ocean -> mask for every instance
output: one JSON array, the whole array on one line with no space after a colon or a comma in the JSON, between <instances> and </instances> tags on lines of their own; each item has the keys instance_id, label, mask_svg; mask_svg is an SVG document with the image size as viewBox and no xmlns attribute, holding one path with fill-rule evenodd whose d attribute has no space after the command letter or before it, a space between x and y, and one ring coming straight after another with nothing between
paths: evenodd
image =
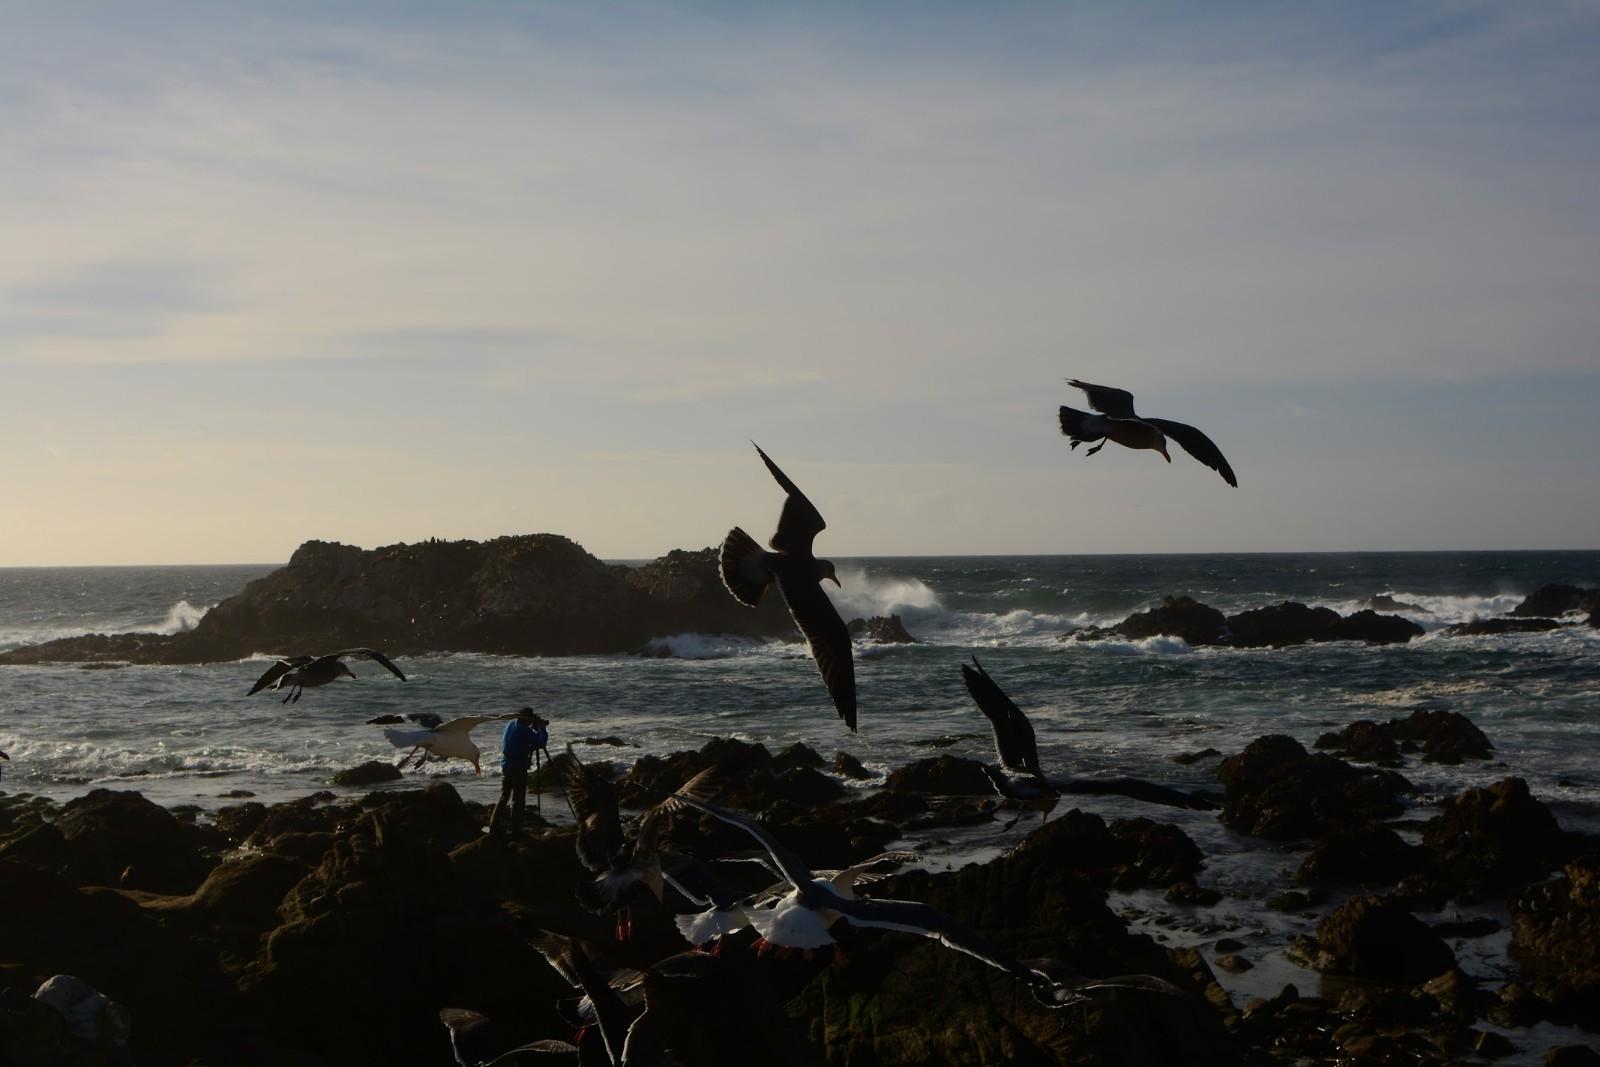
<instances>
[{"instance_id":1,"label":"ocean","mask_svg":"<svg viewBox=\"0 0 1600 1067\"><path fill-rule=\"evenodd\" d=\"M1449 767L1409 761L1403 771L1421 791L1407 817L1429 818L1429 805L1468 787L1519 774L1566 828L1600 832L1600 631L1581 626L1534 634L1457 638L1441 631L1449 624L1505 612L1545 582L1600 586L1600 552L1527 552L868 558L838 561L843 590L828 589L845 619L899 613L918 645L856 645L861 733L851 736L837 717L803 646L692 633L655 642L650 654L537 658L450 654L400 658L405 684L368 661L352 660L356 678L309 691L293 706L271 693L244 695L275 655L326 649L264 649L250 660L194 666L0 667L0 748L12 755L0 789L66 799L99 787L134 789L165 805L224 806L248 795L268 803L326 789L335 771L398 754L366 719L389 712L495 713L530 704L549 717L552 750L572 742L582 759L623 761L694 747L719 734L765 743L773 751L801 740L828 758L843 750L879 773L940 752L993 760L989 729L961 685L959 665L975 655L1033 721L1045 771L1063 776L1131 775L1185 788L1214 786L1214 759L1179 766L1170 757L1210 746L1231 755L1262 734L1287 733L1305 744L1356 719L1402 717L1418 707L1454 710L1474 720L1495 745L1495 759ZM0 568L0 649L80 632L178 631L274 565L244 567ZM1428 633L1406 645L1321 644L1274 650L1195 649L1174 638L1081 642L1062 638L1079 627L1114 622L1169 595L1188 595L1230 613L1287 599L1352 612L1377 593L1393 596ZM1112 818L1139 814L1182 825L1209 857L1199 882L1225 893L1222 904L1202 909L1165 905L1157 893L1122 894L1115 903L1169 944L1204 943L1224 930L1251 932L1276 944L1313 926L1315 915L1287 916L1261 908L1265 895L1287 887L1302 855L1225 829L1211 813L1152 808L1121 798L1085 798L1080 806ZM428 765L391 788L444 779L470 799L491 803L497 793L498 732L490 725L475 736L485 755L482 777L459 761ZM991 826L937 833L932 862L957 863L993 854L1034 826L1031 815L1008 833ZM1236 996L1271 995L1287 980L1316 983L1273 950L1245 975L1218 975ZM1457 945L1464 967L1488 977L1511 973L1503 934ZM1506 1032L1517 1044L1542 1050L1550 1033ZM543 805L547 816L565 817L560 803Z\"/></svg>"}]
</instances>

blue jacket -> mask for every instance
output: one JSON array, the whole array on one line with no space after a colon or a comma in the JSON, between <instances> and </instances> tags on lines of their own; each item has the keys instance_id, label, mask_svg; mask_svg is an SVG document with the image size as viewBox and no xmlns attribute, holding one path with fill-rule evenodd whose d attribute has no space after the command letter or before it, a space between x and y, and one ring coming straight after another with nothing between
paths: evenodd
<instances>
[{"instance_id":1,"label":"blue jacket","mask_svg":"<svg viewBox=\"0 0 1600 1067\"><path fill-rule=\"evenodd\" d=\"M501 768L526 770L530 767L535 750L547 746L548 732L543 728L536 728L518 718L508 723L503 731Z\"/></svg>"}]
</instances>

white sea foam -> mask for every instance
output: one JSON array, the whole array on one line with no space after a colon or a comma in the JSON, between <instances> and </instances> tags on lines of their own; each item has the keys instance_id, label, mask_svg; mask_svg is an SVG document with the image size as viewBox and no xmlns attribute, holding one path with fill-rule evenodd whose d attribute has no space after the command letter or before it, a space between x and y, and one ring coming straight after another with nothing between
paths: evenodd
<instances>
[{"instance_id":1,"label":"white sea foam","mask_svg":"<svg viewBox=\"0 0 1600 1067\"><path fill-rule=\"evenodd\" d=\"M840 588L829 591L836 607L844 620L896 614L919 616L944 613L944 609L935 591L924 582L916 578L879 577L859 568L846 568L839 573Z\"/></svg>"},{"instance_id":2,"label":"white sea foam","mask_svg":"<svg viewBox=\"0 0 1600 1067\"><path fill-rule=\"evenodd\" d=\"M1452 595L1433 595L1396 591L1385 593L1397 602L1423 609L1403 608L1396 610L1380 609L1380 614L1397 614L1411 619L1429 630L1438 629L1448 625L1506 614L1524 600L1524 595L1519 593ZM1368 605L1365 600L1318 600L1313 606L1327 606L1345 615L1365 609Z\"/></svg>"},{"instance_id":3,"label":"white sea foam","mask_svg":"<svg viewBox=\"0 0 1600 1067\"><path fill-rule=\"evenodd\" d=\"M213 605L197 608L185 600L180 600L170 608L164 620L155 628L155 632L169 635L192 630Z\"/></svg>"}]
</instances>

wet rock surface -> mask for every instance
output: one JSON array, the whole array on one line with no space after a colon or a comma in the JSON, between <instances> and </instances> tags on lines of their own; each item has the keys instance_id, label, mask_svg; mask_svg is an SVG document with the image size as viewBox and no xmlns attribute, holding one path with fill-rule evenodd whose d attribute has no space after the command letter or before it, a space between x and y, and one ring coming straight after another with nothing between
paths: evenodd
<instances>
[{"instance_id":1,"label":"wet rock surface","mask_svg":"<svg viewBox=\"0 0 1600 1067\"><path fill-rule=\"evenodd\" d=\"M847 625L847 630L852 638L890 644L914 644L919 642L906 629L902 619L897 613L887 617L877 616L867 619L853 619Z\"/></svg>"},{"instance_id":2,"label":"wet rock surface","mask_svg":"<svg viewBox=\"0 0 1600 1067\"><path fill-rule=\"evenodd\" d=\"M872 896L925 901L1022 958L1060 959L1086 975L1146 973L1175 983L1184 995L1125 994L1060 1011L1042 1007L1011 977L936 942L897 931L836 927L845 962L757 952L749 930L730 937L706 978L727 1024L709 1029L696 997L672 1010L669 1032L682 1060L698 1064L1074 1064L1461 1063L1530 1049L1517 1034L1534 1023L1593 1018L1600 978L1600 896L1593 848L1561 830L1517 778L1461 793L1416 827L1424 843L1410 846L1387 825L1407 791L1405 778L1307 751L1294 739L1272 735L1222 762L1227 825L1318 844L1293 858L1316 886L1279 895L1317 931L1289 953L1330 978L1239 1004L1215 981L1258 981L1275 949L1254 931L1169 950L1108 909L1107 892L1165 897L1173 914L1201 915L1235 906L1211 887L1197 838L1158 818L1107 819L1077 807L1022 821L999 858L943 872L912 868L864 888ZM540 823L510 840L482 834L488 811L441 783L351 797L325 793L283 804L233 803L205 820L156 808L134 794L92 794L67 805L0 795L0 946L0 1057L59 1038L58 1024L35 1012L31 992L53 974L77 974L129 1012L133 1053L140 1064L446 1063L451 1056L438 1008L465 1006L495 1018L507 1044L573 1034L553 1006L571 992L526 941L539 928L585 937L610 964L639 967L686 948L671 919L686 903L635 898L632 939L616 941L614 920L578 903L592 876L577 863L571 828ZM819 868L854 863L940 818L990 820L993 803L978 763L944 755L895 770L890 786L844 789L818 752L722 739L695 750L595 766L611 776L635 811L713 766L726 804L759 814L771 834ZM1519 980L1486 982L1442 940L1488 937L1494 919L1424 922L1412 910L1459 892L1507 893ZM683 809L662 816L667 845L708 859L749 853L751 838L724 822ZM748 891L772 881L765 869L737 862L728 876ZM1411 889L1381 897L1327 886L1393 884ZM1584 1062L1575 1047L1556 1062Z\"/></svg>"}]
</instances>

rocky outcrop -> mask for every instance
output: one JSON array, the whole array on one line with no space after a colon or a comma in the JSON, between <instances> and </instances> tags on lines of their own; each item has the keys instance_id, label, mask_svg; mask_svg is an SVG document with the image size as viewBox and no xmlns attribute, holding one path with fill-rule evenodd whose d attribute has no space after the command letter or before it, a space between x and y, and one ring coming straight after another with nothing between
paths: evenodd
<instances>
[{"instance_id":1,"label":"rocky outcrop","mask_svg":"<svg viewBox=\"0 0 1600 1067\"><path fill-rule=\"evenodd\" d=\"M1571 853L1574 844L1544 805L1532 797L1524 779L1512 777L1483 788L1467 789L1447 804L1442 813L1423 825L1423 844L1431 855L1432 874L1456 896L1494 897L1546 875L1558 867Z\"/></svg>"},{"instance_id":2,"label":"rocky outcrop","mask_svg":"<svg viewBox=\"0 0 1600 1067\"><path fill-rule=\"evenodd\" d=\"M1420 708L1405 719L1391 719L1386 724L1360 719L1340 731L1322 734L1315 742L1315 748L1332 750L1347 759L1389 766L1400 766L1402 753L1421 753L1423 761L1452 765L1461 763L1463 759L1489 759L1494 747L1478 727L1460 713Z\"/></svg>"},{"instance_id":3,"label":"rocky outcrop","mask_svg":"<svg viewBox=\"0 0 1600 1067\"><path fill-rule=\"evenodd\" d=\"M169 636L152 634L90 635L0 652L0 664L75 661L182 663L230 660L265 651L294 654L357 646L380 647L391 655L459 651L517 654L615 653L637 649L650 639L688 632L712 632L774 638L800 637L779 597L770 596L754 611L737 602L721 585L714 550L677 551L639 568L605 564L565 537L539 533L486 541L433 541L369 549L313 540L298 547L288 564L212 608L192 630Z\"/></svg>"},{"instance_id":4,"label":"rocky outcrop","mask_svg":"<svg viewBox=\"0 0 1600 1067\"><path fill-rule=\"evenodd\" d=\"M869 640L877 643L896 644L920 643L906 629L902 619L897 613L887 617L875 616L869 619L853 619L846 625L851 638Z\"/></svg>"},{"instance_id":5,"label":"rocky outcrop","mask_svg":"<svg viewBox=\"0 0 1600 1067\"><path fill-rule=\"evenodd\" d=\"M1131 639L1142 639L1159 635L1179 637L1190 645L1199 646L1221 644L1227 640L1228 626L1226 619L1221 612L1186 596L1174 598L1169 596L1156 608L1133 614L1112 628L1114 632Z\"/></svg>"},{"instance_id":6,"label":"rocky outcrop","mask_svg":"<svg viewBox=\"0 0 1600 1067\"><path fill-rule=\"evenodd\" d=\"M1510 611L1510 615L1519 617L1554 618L1572 612L1592 613L1600 610L1600 589L1591 589L1562 584L1546 584L1528 596Z\"/></svg>"},{"instance_id":7,"label":"rocky outcrop","mask_svg":"<svg viewBox=\"0 0 1600 1067\"><path fill-rule=\"evenodd\" d=\"M1536 994L1577 1019L1600 1020L1600 854L1590 852L1568 864L1562 877L1526 888L1513 895L1509 903L1512 920L1511 954L1533 980Z\"/></svg>"},{"instance_id":8,"label":"rocky outcrop","mask_svg":"<svg viewBox=\"0 0 1600 1067\"><path fill-rule=\"evenodd\" d=\"M1344 617L1331 609L1290 602L1249 610L1230 616L1189 597L1166 597L1158 607L1136 613L1110 628L1087 628L1068 635L1081 640L1095 640L1112 634L1133 639L1166 636L1179 637L1192 646L1224 645L1243 648L1280 647L1311 642L1354 640L1375 644L1402 643L1424 633L1423 627L1398 615L1381 615L1366 609Z\"/></svg>"},{"instance_id":9,"label":"rocky outcrop","mask_svg":"<svg viewBox=\"0 0 1600 1067\"><path fill-rule=\"evenodd\" d=\"M1454 955L1444 941L1396 900L1374 896L1353 897L1318 924L1314 952L1301 945L1302 958L1317 970L1392 983L1418 984L1449 971L1455 964Z\"/></svg>"},{"instance_id":10,"label":"rocky outcrop","mask_svg":"<svg viewBox=\"0 0 1600 1067\"><path fill-rule=\"evenodd\" d=\"M1223 760L1216 773L1226 788L1221 819L1226 825L1245 833L1281 840L1315 838L1340 829L1358 829L1375 820L1399 814L1398 794L1411 792L1411 785L1394 771L1365 771L1327 754L1309 754L1299 742L1285 735L1270 735L1253 741L1243 752Z\"/></svg>"}]
</instances>

